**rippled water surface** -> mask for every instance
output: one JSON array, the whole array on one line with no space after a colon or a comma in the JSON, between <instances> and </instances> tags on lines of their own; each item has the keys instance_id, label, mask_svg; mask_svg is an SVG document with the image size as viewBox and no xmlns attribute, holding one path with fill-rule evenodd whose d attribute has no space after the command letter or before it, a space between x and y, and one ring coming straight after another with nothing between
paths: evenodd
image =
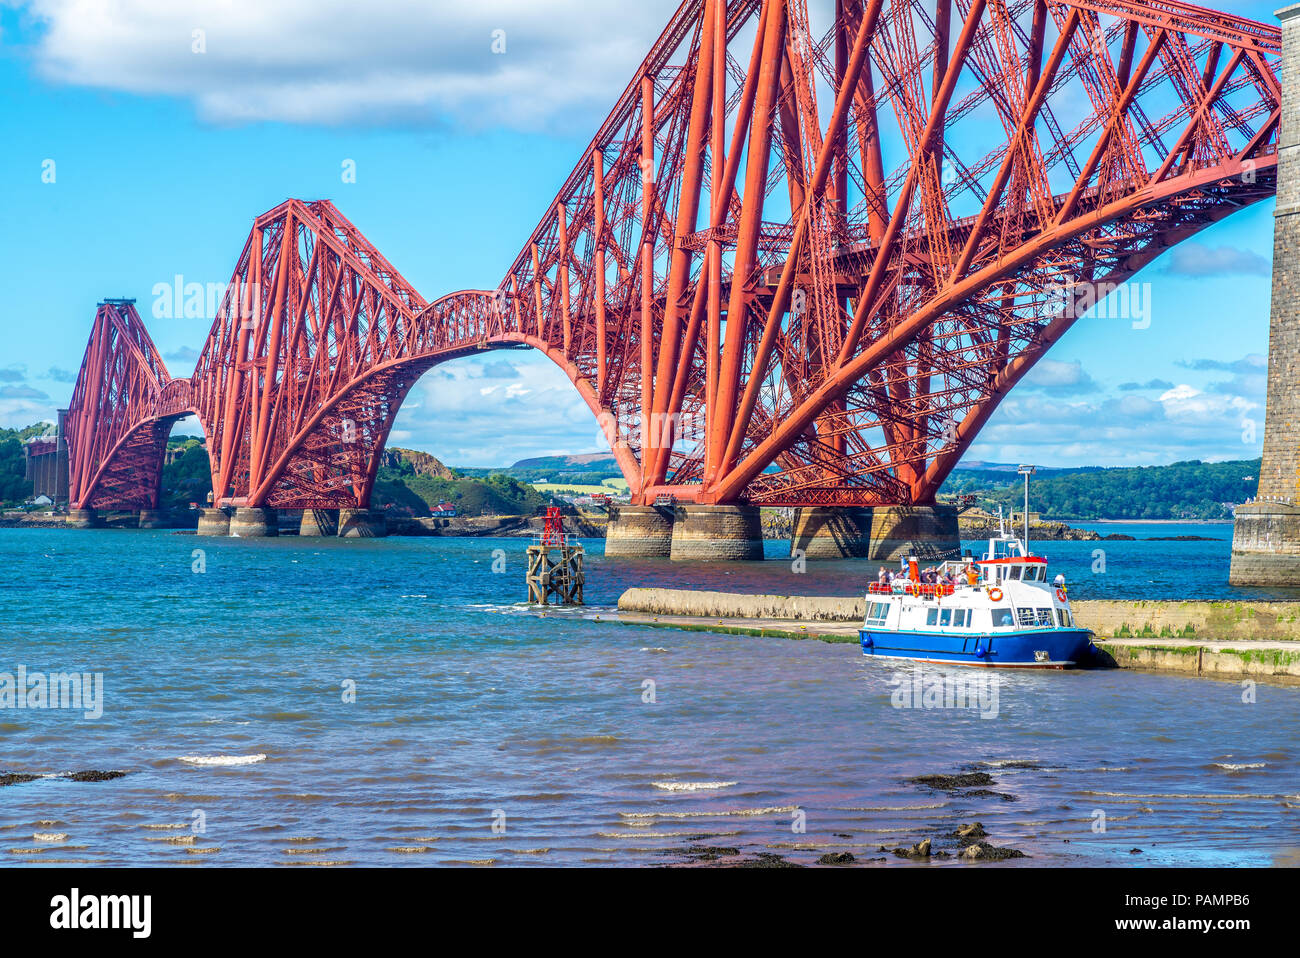
<instances>
[{"instance_id":1,"label":"rippled water surface","mask_svg":"<svg viewBox=\"0 0 1300 958\"><path fill-rule=\"evenodd\" d=\"M0 863L229 864L325 863L666 864L698 860L699 846L810 863L829 851L908 868L907 861L879 851L933 837L936 849L958 850L944 835L963 822L981 821L995 846L1020 848L1030 857L1001 864L1297 864L1300 844L1300 687L1261 684L1247 703L1240 683L1127 672L999 674L995 719L971 709L895 708L898 666L865 660L855 646L686 632L601 622L625 587L646 584L755 591L845 594L856 591L872 567L856 562L812 563L798 576L787 562L697 565L589 559L587 609L543 616L524 610L522 539L213 540L162 532L0 530L0 671L103 673L103 717L62 710L0 709L0 771L42 776L0 788ZM1070 577L1074 597L1251 597L1225 587L1230 526L1100 528L1103 533L1216 535L1214 543L1051 543L1048 558ZM986 771L993 783L948 794L906 781L913 776ZM127 771L112 781L73 781L60 774L90 769ZM1097 548L1105 549L1106 575L1091 574ZM505 572L493 573L494 550L504 550ZM931 669L925 679L969 674Z\"/></svg>"}]
</instances>

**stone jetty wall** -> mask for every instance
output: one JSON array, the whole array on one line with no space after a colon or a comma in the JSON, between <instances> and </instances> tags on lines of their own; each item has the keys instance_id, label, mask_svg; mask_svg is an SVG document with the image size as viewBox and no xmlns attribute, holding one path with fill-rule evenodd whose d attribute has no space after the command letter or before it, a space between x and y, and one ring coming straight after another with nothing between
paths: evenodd
<instances>
[{"instance_id":1,"label":"stone jetty wall","mask_svg":"<svg viewBox=\"0 0 1300 958\"><path fill-rule=\"evenodd\" d=\"M1083 600L1071 603L1078 623L1096 633L1095 642L1108 664L1124 668L1149 669L1225 678L1237 676L1300 677L1300 602L1198 602ZM619 609L628 624L655 625L699 630L832 641L854 641L854 627L864 616L864 598L761 595L666 589L633 588L621 595Z\"/></svg>"}]
</instances>

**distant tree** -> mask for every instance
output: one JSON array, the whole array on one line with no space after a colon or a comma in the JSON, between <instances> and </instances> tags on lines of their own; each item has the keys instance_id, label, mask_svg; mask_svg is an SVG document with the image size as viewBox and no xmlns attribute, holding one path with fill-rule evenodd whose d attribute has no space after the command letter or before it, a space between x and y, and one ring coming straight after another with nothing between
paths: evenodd
<instances>
[{"instance_id":1,"label":"distant tree","mask_svg":"<svg viewBox=\"0 0 1300 958\"><path fill-rule=\"evenodd\" d=\"M23 445L19 438L19 432L12 430L0 430L0 505L10 506L18 505L30 498L33 490L32 485L25 477L26 466Z\"/></svg>"},{"instance_id":2,"label":"distant tree","mask_svg":"<svg viewBox=\"0 0 1300 958\"><path fill-rule=\"evenodd\" d=\"M1072 520L1105 519L1221 519L1231 517L1230 506L1223 505L1243 502L1255 494L1257 483L1252 477L1259 475L1260 460L1209 463L1191 460L1165 466L1076 469L1067 472L1045 471L1031 485L1031 508L1050 519ZM988 470L955 470L942 491L974 491L989 509L995 510L1000 503L1004 509L1022 509L1023 484L1006 473Z\"/></svg>"}]
</instances>

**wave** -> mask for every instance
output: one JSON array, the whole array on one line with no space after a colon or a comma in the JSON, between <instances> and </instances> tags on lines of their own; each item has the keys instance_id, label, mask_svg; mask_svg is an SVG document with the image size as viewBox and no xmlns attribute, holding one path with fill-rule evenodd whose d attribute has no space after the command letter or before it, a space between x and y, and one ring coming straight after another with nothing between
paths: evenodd
<instances>
[{"instance_id":1,"label":"wave","mask_svg":"<svg viewBox=\"0 0 1300 958\"><path fill-rule=\"evenodd\" d=\"M610 839L680 838L698 836L697 830L680 830L678 831L655 831L613 832L601 831L596 833L600 837ZM708 834L708 838L727 837L741 835L740 831L726 831L720 832L711 830ZM628 823L629 826L643 824L647 825L650 823Z\"/></svg>"},{"instance_id":2,"label":"wave","mask_svg":"<svg viewBox=\"0 0 1300 958\"><path fill-rule=\"evenodd\" d=\"M1261 801L1294 799L1300 796L1282 793L1128 793L1094 790L1084 790L1078 794L1125 799L1181 799L1201 801L1241 801L1246 800Z\"/></svg>"},{"instance_id":3,"label":"wave","mask_svg":"<svg viewBox=\"0 0 1300 958\"><path fill-rule=\"evenodd\" d=\"M1248 769L1265 768L1267 763L1263 762L1251 763L1225 763L1217 762L1211 764L1215 767L1230 771L1238 771Z\"/></svg>"},{"instance_id":4,"label":"wave","mask_svg":"<svg viewBox=\"0 0 1300 958\"><path fill-rule=\"evenodd\" d=\"M192 765L226 767L241 766L255 764L266 760L267 756L263 752L252 755L238 756L204 756L200 755L180 756L178 760Z\"/></svg>"},{"instance_id":5,"label":"wave","mask_svg":"<svg viewBox=\"0 0 1300 958\"><path fill-rule=\"evenodd\" d=\"M739 809L712 811L672 812L665 811L655 812L618 812L620 816L627 819L641 819L672 818L676 819L766 815L764 814L790 813L797 810L797 806L790 805L747 809Z\"/></svg>"},{"instance_id":6,"label":"wave","mask_svg":"<svg viewBox=\"0 0 1300 958\"><path fill-rule=\"evenodd\" d=\"M651 783L654 787L668 791L690 791L719 789L737 785L736 781L686 782L655 781Z\"/></svg>"}]
</instances>

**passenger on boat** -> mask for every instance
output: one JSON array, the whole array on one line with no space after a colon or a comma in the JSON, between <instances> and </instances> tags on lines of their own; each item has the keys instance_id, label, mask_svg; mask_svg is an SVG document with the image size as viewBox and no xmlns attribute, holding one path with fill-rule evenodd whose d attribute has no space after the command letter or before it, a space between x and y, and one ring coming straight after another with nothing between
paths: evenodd
<instances>
[{"instance_id":1,"label":"passenger on boat","mask_svg":"<svg viewBox=\"0 0 1300 958\"><path fill-rule=\"evenodd\" d=\"M887 586L889 583L889 574L885 567L882 565L878 572L878 584L881 586Z\"/></svg>"}]
</instances>

